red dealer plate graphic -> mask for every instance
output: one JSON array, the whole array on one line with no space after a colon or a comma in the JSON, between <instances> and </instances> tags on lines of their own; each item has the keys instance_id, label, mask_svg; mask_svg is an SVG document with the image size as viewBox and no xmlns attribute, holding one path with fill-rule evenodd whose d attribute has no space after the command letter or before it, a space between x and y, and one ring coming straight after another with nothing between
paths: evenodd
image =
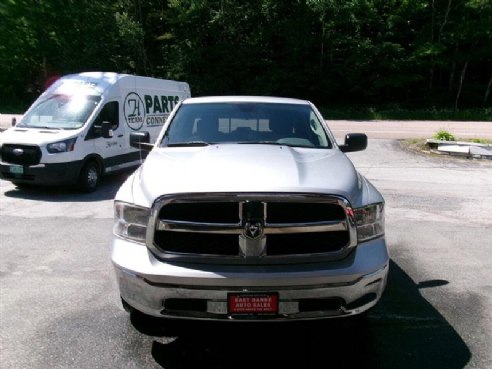
<instances>
[{"instance_id":1,"label":"red dealer plate graphic","mask_svg":"<svg viewBox=\"0 0 492 369\"><path fill-rule=\"evenodd\" d=\"M269 294L228 294L228 310L229 314L276 314L278 311L278 294L274 293Z\"/></svg>"}]
</instances>

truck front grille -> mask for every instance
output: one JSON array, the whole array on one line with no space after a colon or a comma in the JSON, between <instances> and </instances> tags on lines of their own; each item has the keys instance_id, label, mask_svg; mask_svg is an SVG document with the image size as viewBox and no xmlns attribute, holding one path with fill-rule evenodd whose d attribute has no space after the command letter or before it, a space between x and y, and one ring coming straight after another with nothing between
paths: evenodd
<instances>
[{"instance_id":1,"label":"truck front grille","mask_svg":"<svg viewBox=\"0 0 492 369\"><path fill-rule=\"evenodd\" d=\"M296 259L315 256L338 257L356 244L356 235L352 213L347 201L339 197L308 194L275 194L242 193L238 194L206 194L188 194L176 196L165 196L156 202L153 209L153 240L147 240L147 244L159 258L190 258L196 261L209 261L219 258L222 263L226 259L243 263L268 263L287 262L289 258Z\"/></svg>"},{"instance_id":2,"label":"truck front grille","mask_svg":"<svg viewBox=\"0 0 492 369\"><path fill-rule=\"evenodd\" d=\"M36 165L40 163L41 155L41 151L39 147L32 145L5 144L2 146L1 155L2 161L6 163L22 165L27 166Z\"/></svg>"}]
</instances>

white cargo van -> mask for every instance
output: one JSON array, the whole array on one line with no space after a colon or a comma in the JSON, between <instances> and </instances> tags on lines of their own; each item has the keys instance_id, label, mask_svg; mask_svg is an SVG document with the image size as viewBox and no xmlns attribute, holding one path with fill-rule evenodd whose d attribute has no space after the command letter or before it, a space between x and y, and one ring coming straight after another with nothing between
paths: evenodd
<instances>
[{"instance_id":1,"label":"white cargo van","mask_svg":"<svg viewBox=\"0 0 492 369\"><path fill-rule=\"evenodd\" d=\"M178 102L190 96L190 89L188 84L184 82L105 72L88 72L63 76L49 87L32 105L26 112L20 122L0 134L0 178L10 181L19 186L30 184L52 185L65 184L76 184L81 191L90 192L95 190L102 175L137 166L141 163L143 152L133 148L129 144L130 131L149 132L152 142L156 138L171 111Z\"/></svg>"}]
</instances>

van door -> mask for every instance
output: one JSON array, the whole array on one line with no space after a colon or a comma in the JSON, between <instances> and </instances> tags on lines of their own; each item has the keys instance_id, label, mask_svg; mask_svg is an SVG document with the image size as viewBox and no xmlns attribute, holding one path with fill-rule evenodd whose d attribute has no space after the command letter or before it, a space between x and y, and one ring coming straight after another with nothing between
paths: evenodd
<instances>
[{"instance_id":1,"label":"van door","mask_svg":"<svg viewBox=\"0 0 492 369\"><path fill-rule=\"evenodd\" d=\"M128 160L127 155L128 147L125 143L125 127L119 121L119 101L112 101L105 104L91 126L85 139L88 145L93 147L94 152L98 154L103 160L106 174L117 170L123 168ZM101 127L103 121L110 121L112 128L112 137L106 139L102 135Z\"/></svg>"}]
</instances>

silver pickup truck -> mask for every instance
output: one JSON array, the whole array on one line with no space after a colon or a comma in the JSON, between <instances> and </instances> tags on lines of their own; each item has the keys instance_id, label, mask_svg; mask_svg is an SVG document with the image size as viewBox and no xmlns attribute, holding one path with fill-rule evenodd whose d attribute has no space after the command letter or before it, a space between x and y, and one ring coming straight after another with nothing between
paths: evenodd
<instances>
[{"instance_id":1,"label":"silver pickup truck","mask_svg":"<svg viewBox=\"0 0 492 369\"><path fill-rule=\"evenodd\" d=\"M386 286L389 263L388 251L384 236L384 199L374 186L355 169L345 152L364 150L367 145L367 136L359 133L347 134L343 145L338 145L321 114L310 101L275 97L223 96L192 98L183 101L172 112L155 144L150 144L148 135L137 131L130 136L131 145L150 152L141 166L122 185L114 200L115 216L112 259L123 305L128 310L156 317L215 320L244 320L261 321L315 319L350 316L363 313L379 302Z\"/></svg>"}]
</instances>

